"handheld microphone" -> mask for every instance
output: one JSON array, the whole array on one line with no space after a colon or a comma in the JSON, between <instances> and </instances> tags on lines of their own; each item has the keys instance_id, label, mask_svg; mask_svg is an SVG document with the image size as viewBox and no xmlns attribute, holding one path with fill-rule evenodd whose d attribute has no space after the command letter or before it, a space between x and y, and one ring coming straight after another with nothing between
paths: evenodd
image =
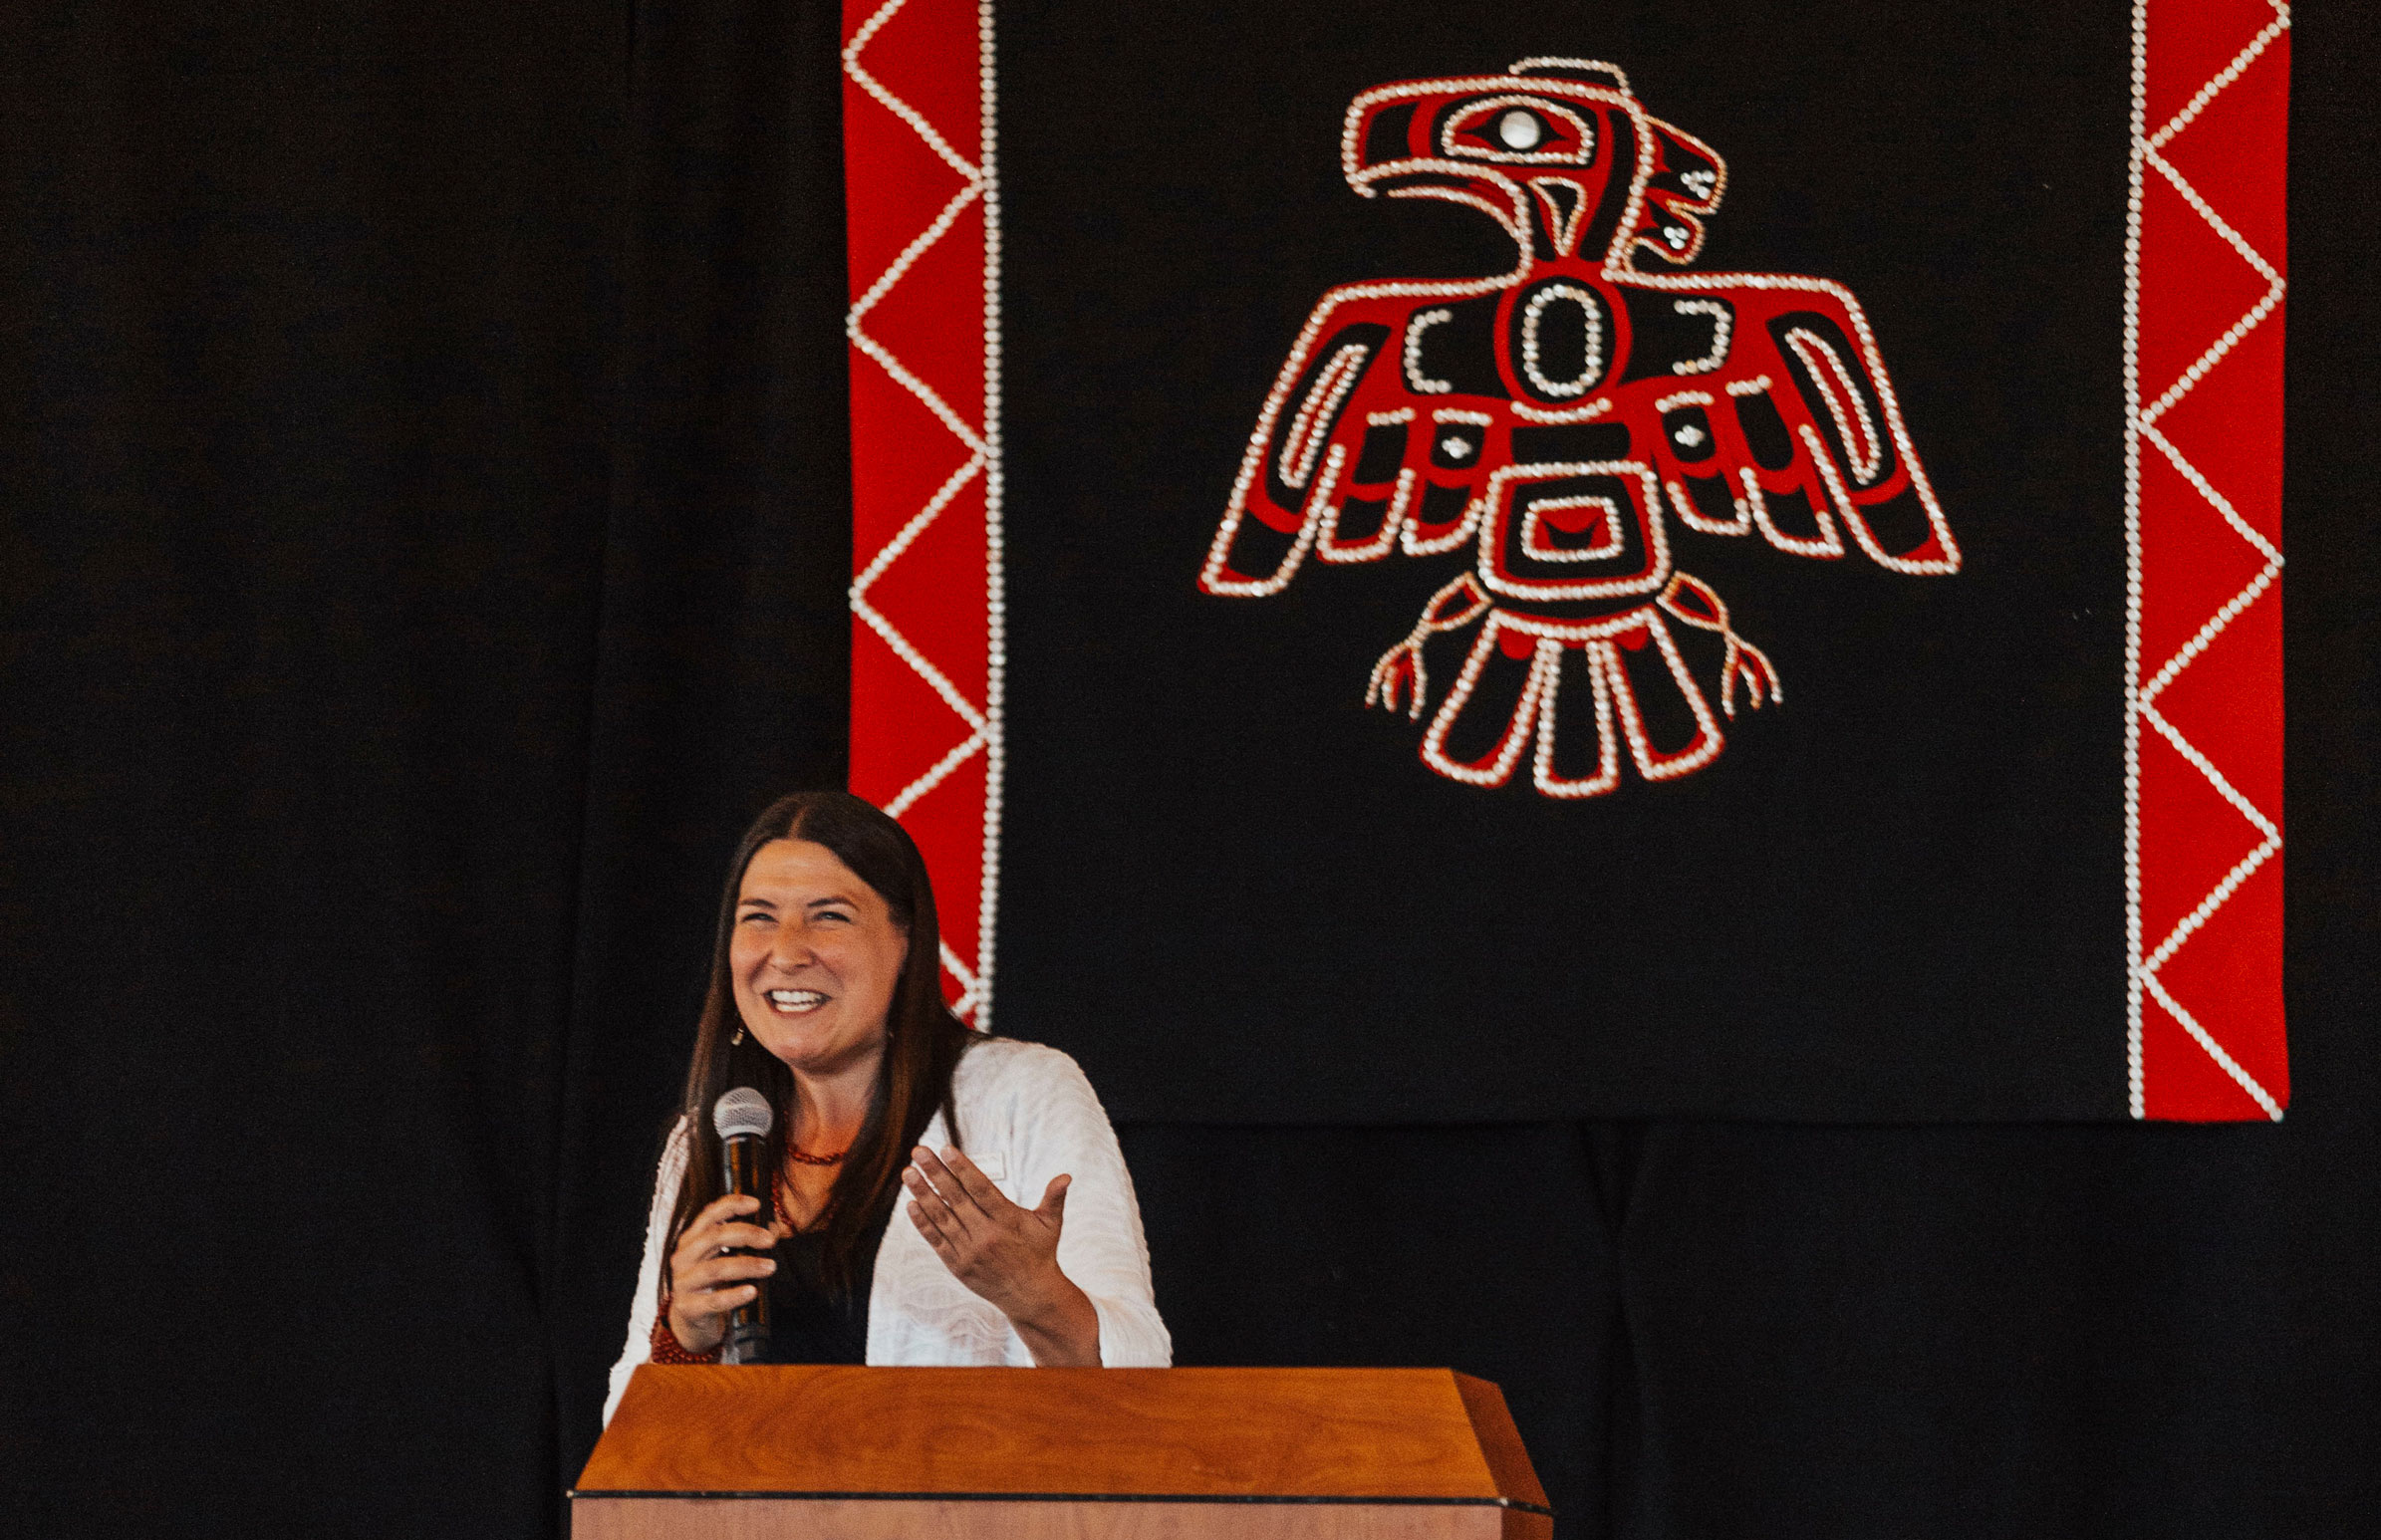
<instances>
[{"instance_id":1,"label":"handheld microphone","mask_svg":"<svg viewBox=\"0 0 2381 1540\"><path fill-rule=\"evenodd\" d=\"M774 1113L765 1095L749 1087L735 1087L723 1093L714 1104L711 1117L722 1148L722 1170L727 1194L759 1196L762 1207L746 1221L767 1227L772 1203L762 1181L764 1144L774 1125ZM720 1364L752 1364L767 1358L770 1331L767 1288L764 1280L751 1302L732 1311L719 1354Z\"/></svg>"}]
</instances>

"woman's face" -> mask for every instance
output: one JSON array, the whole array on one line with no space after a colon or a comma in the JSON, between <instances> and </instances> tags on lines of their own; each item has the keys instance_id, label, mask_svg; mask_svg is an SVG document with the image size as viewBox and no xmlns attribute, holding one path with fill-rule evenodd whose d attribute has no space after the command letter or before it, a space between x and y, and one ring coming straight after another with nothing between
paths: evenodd
<instances>
[{"instance_id":1,"label":"woman's face","mask_svg":"<svg viewBox=\"0 0 2381 1540\"><path fill-rule=\"evenodd\" d=\"M824 1075L868 1060L882 1048L891 1000L907 952L907 938L882 898L826 848L810 841L784 838L764 845L749 864L739 889L729 956L736 1004L744 1025L770 1053L795 1070Z\"/></svg>"}]
</instances>

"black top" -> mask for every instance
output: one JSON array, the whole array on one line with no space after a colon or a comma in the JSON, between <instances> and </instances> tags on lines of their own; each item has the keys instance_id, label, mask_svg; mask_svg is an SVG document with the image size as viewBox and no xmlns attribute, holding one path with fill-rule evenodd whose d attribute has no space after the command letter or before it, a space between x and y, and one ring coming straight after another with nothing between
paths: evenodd
<instances>
[{"instance_id":1,"label":"black top","mask_svg":"<svg viewBox=\"0 0 2381 1540\"><path fill-rule=\"evenodd\" d=\"M821 1274L824 1231L798 1232L778 1242L773 1253L779 1268L767 1282L770 1317L770 1347L764 1362L783 1364L864 1364L875 1259L892 1212L890 1203L862 1237L858 1251L859 1264L849 1294L830 1290Z\"/></svg>"}]
</instances>

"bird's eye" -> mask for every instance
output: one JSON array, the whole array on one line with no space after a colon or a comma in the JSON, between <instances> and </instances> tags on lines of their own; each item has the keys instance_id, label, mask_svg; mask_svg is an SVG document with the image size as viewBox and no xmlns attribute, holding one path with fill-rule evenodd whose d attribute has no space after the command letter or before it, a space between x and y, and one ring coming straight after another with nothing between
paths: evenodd
<instances>
[{"instance_id":1,"label":"bird's eye","mask_svg":"<svg viewBox=\"0 0 2381 1540\"><path fill-rule=\"evenodd\" d=\"M1559 104L1530 102L1507 96L1470 103L1449 126L1444 143L1451 153L1508 163L1519 161L1541 163L1576 158L1584 164L1593 160L1594 133L1587 119Z\"/></svg>"}]
</instances>

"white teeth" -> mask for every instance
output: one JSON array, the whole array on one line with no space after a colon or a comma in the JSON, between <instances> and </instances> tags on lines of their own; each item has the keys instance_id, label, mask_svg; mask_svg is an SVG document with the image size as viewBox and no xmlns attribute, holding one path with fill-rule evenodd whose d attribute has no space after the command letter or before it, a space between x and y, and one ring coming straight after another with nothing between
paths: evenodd
<instances>
[{"instance_id":1,"label":"white teeth","mask_svg":"<svg viewBox=\"0 0 2381 1540\"><path fill-rule=\"evenodd\" d=\"M784 1013L802 1013L814 1010L827 1002L828 996L821 992L810 990L772 990L767 992L767 996L775 1008Z\"/></svg>"}]
</instances>

